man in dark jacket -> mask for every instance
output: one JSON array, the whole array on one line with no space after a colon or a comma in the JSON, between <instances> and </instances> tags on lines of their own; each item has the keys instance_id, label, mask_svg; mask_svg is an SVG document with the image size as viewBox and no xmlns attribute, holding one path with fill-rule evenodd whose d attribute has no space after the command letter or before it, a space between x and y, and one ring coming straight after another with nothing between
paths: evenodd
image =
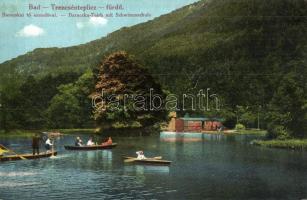
<instances>
[{"instance_id":1,"label":"man in dark jacket","mask_svg":"<svg viewBox=\"0 0 307 200\"><path fill-rule=\"evenodd\" d=\"M35 155L35 153L39 154L39 148L40 136L39 138L38 134L35 134L32 139L32 143L33 155Z\"/></svg>"}]
</instances>

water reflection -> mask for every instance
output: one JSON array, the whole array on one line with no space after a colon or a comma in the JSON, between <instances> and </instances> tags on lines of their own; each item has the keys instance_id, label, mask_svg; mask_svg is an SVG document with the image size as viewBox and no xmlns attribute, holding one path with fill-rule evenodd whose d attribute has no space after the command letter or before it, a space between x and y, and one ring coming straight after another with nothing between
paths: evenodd
<instances>
[{"instance_id":1,"label":"water reflection","mask_svg":"<svg viewBox=\"0 0 307 200\"><path fill-rule=\"evenodd\" d=\"M3 180L0 184L0 188L7 188L16 187L29 186L33 186L38 185L41 183L33 182L24 182L24 183L9 181L4 181L3 183Z\"/></svg>"},{"instance_id":2,"label":"water reflection","mask_svg":"<svg viewBox=\"0 0 307 200\"><path fill-rule=\"evenodd\" d=\"M68 153L69 157L67 158L71 160L74 162L74 166L76 167L85 168L97 168L97 167L101 168L105 170L111 170L113 167L113 155L112 150L100 150L96 151L72 151Z\"/></svg>"},{"instance_id":3,"label":"water reflection","mask_svg":"<svg viewBox=\"0 0 307 200\"><path fill-rule=\"evenodd\" d=\"M183 132L185 133L167 132L161 132L160 135L160 141L167 142L203 142L207 141L230 142L238 142L245 143L257 138L259 138L259 136L255 135L231 135L219 134L201 133Z\"/></svg>"},{"instance_id":4,"label":"water reflection","mask_svg":"<svg viewBox=\"0 0 307 200\"><path fill-rule=\"evenodd\" d=\"M201 133L181 133L165 132L161 132L160 135L160 140L166 142L198 142L203 141L203 134Z\"/></svg>"},{"instance_id":5,"label":"water reflection","mask_svg":"<svg viewBox=\"0 0 307 200\"><path fill-rule=\"evenodd\" d=\"M37 175L40 173L28 172L7 172L9 173L0 172L0 177L9 177L24 176L30 176Z\"/></svg>"},{"instance_id":6,"label":"water reflection","mask_svg":"<svg viewBox=\"0 0 307 200\"><path fill-rule=\"evenodd\" d=\"M126 164L124 167L124 169L125 173L129 174L142 175L151 173L154 174L169 174L170 171L170 167L168 166L156 166L144 165Z\"/></svg>"}]
</instances>

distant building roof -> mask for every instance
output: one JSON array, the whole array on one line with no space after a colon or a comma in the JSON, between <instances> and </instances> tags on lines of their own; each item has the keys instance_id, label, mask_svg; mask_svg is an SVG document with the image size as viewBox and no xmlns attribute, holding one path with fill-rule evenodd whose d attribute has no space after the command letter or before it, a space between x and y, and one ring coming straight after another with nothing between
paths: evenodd
<instances>
[{"instance_id":1,"label":"distant building roof","mask_svg":"<svg viewBox=\"0 0 307 200\"><path fill-rule=\"evenodd\" d=\"M201 117L182 117L184 118L179 118L185 121L206 121L211 120L209 118Z\"/></svg>"}]
</instances>

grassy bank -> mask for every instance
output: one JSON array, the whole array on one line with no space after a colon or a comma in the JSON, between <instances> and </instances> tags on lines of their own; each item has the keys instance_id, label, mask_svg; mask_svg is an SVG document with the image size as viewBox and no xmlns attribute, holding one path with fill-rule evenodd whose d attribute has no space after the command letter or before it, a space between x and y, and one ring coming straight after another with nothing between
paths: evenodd
<instances>
[{"instance_id":1,"label":"grassy bank","mask_svg":"<svg viewBox=\"0 0 307 200\"><path fill-rule=\"evenodd\" d=\"M259 146L275 148L293 149L300 150L307 150L307 139L289 139L287 140L254 140L252 143Z\"/></svg>"},{"instance_id":2,"label":"grassy bank","mask_svg":"<svg viewBox=\"0 0 307 200\"><path fill-rule=\"evenodd\" d=\"M234 129L232 130L228 130L224 132L225 134L230 135L254 135L265 136L266 133L267 135L267 131L265 130L252 129L242 130L238 130ZM218 133L220 133L219 131Z\"/></svg>"},{"instance_id":3,"label":"grassy bank","mask_svg":"<svg viewBox=\"0 0 307 200\"><path fill-rule=\"evenodd\" d=\"M267 132L266 130L250 129L246 130L233 130L235 131L229 134L247 135L252 135L250 134L260 135L264 136Z\"/></svg>"},{"instance_id":4,"label":"grassy bank","mask_svg":"<svg viewBox=\"0 0 307 200\"><path fill-rule=\"evenodd\" d=\"M23 130L16 130L12 131L4 132L6 131L0 131L0 137L33 137L36 132L37 131Z\"/></svg>"}]
</instances>

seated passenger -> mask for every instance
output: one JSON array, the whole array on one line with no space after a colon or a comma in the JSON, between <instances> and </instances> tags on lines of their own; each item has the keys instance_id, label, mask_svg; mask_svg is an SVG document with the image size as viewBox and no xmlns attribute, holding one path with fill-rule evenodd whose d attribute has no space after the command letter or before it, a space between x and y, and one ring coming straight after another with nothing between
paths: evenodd
<instances>
[{"instance_id":1,"label":"seated passenger","mask_svg":"<svg viewBox=\"0 0 307 200\"><path fill-rule=\"evenodd\" d=\"M111 137L109 137L106 143L110 145L112 144L112 140Z\"/></svg>"},{"instance_id":2,"label":"seated passenger","mask_svg":"<svg viewBox=\"0 0 307 200\"><path fill-rule=\"evenodd\" d=\"M136 154L138 155L137 158L137 159L142 160L142 159L146 159L146 157L144 155L143 151L137 151Z\"/></svg>"},{"instance_id":3,"label":"seated passenger","mask_svg":"<svg viewBox=\"0 0 307 200\"><path fill-rule=\"evenodd\" d=\"M83 143L81 139L79 138L81 137L77 137L75 142L75 146L83 146Z\"/></svg>"},{"instance_id":4,"label":"seated passenger","mask_svg":"<svg viewBox=\"0 0 307 200\"><path fill-rule=\"evenodd\" d=\"M94 143L93 140L91 136L87 143L87 146L92 146L96 144Z\"/></svg>"},{"instance_id":5,"label":"seated passenger","mask_svg":"<svg viewBox=\"0 0 307 200\"><path fill-rule=\"evenodd\" d=\"M112 143L112 140L110 136L107 141L102 143L102 145L112 145L113 141Z\"/></svg>"}]
</instances>

